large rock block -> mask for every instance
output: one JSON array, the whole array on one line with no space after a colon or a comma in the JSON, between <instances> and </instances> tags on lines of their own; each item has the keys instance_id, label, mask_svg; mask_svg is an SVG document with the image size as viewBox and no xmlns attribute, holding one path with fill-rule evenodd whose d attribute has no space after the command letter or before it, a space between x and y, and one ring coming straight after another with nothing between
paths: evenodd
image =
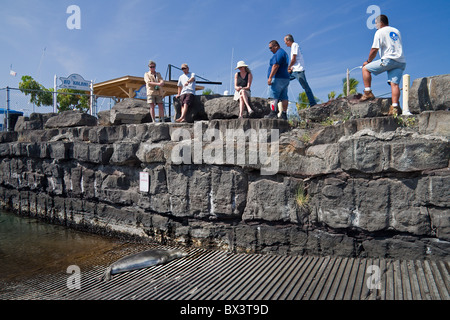
<instances>
[{"instance_id":1,"label":"large rock block","mask_svg":"<svg viewBox=\"0 0 450 320\"><path fill-rule=\"evenodd\" d=\"M239 101L235 101L232 97L218 97L220 98L213 99L206 101L205 106L205 110L209 120L218 119L229 119L238 118L239 114ZM270 113L270 109L269 104L267 99L256 97L251 97L249 100L249 104L254 112L251 116L251 118L261 118ZM246 110L244 114L247 115Z\"/></svg>"},{"instance_id":2,"label":"large rock block","mask_svg":"<svg viewBox=\"0 0 450 320\"><path fill-rule=\"evenodd\" d=\"M212 99L219 97L218 95L200 95L202 96L195 95L194 100L191 106L190 106L186 115L186 121L190 123L201 120L208 120L208 117L205 111L204 105L207 100ZM175 115L175 119L178 119L181 115L181 106L180 99L176 98L173 99L174 105Z\"/></svg>"},{"instance_id":3,"label":"large rock block","mask_svg":"<svg viewBox=\"0 0 450 320\"><path fill-rule=\"evenodd\" d=\"M125 99L118 103L111 109L109 114L110 118L110 123L113 125L129 124L133 124L148 123L152 121L149 108L147 102L143 100L135 99ZM107 117L106 112L102 117L101 123L105 125L107 122L105 116Z\"/></svg>"},{"instance_id":4,"label":"large rock block","mask_svg":"<svg viewBox=\"0 0 450 320\"><path fill-rule=\"evenodd\" d=\"M89 162L99 164L107 164L109 161L114 151L113 145L105 145L89 143L79 142L75 142L73 148L73 158L79 161L84 162Z\"/></svg>"},{"instance_id":5,"label":"large rock block","mask_svg":"<svg viewBox=\"0 0 450 320\"><path fill-rule=\"evenodd\" d=\"M450 137L450 111L437 111L433 112L431 111L427 111L420 114L419 119L419 132L422 134L430 134L443 136Z\"/></svg>"},{"instance_id":6,"label":"large rock block","mask_svg":"<svg viewBox=\"0 0 450 320\"><path fill-rule=\"evenodd\" d=\"M69 110L71 111L65 111L55 116L48 119L44 126L46 128L58 128L70 127L93 126L97 126L97 118L88 114L78 111Z\"/></svg>"},{"instance_id":7,"label":"large rock block","mask_svg":"<svg viewBox=\"0 0 450 320\"><path fill-rule=\"evenodd\" d=\"M105 111L100 111L97 113L98 123L99 126L110 126L111 124L111 110L103 110Z\"/></svg>"},{"instance_id":8,"label":"large rock block","mask_svg":"<svg viewBox=\"0 0 450 320\"><path fill-rule=\"evenodd\" d=\"M136 165L140 162L136 155L139 145L138 143L121 142L113 143L113 152L110 159L110 163L114 165L131 166Z\"/></svg>"},{"instance_id":9,"label":"large rock block","mask_svg":"<svg viewBox=\"0 0 450 320\"><path fill-rule=\"evenodd\" d=\"M422 179L417 178L407 179L396 179L384 178L376 180L370 180L361 178L353 179L343 176L338 176L321 180L313 181L309 189L312 200L311 206L313 210L312 220L316 223L322 223L334 229L345 229L354 228L363 230L367 232L383 232L387 230L394 230L420 236L424 235L431 236L432 228L428 207L432 200L430 195L424 195L424 184L429 185ZM442 222L444 234L447 224ZM445 201L436 199L433 201Z\"/></svg>"},{"instance_id":10,"label":"large rock block","mask_svg":"<svg viewBox=\"0 0 450 320\"><path fill-rule=\"evenodd\" d=\"M331 119L338 120L342 120L350 118L366 118L386 116L388 113L391 102L391 99L378 98L376 99L364 102L359 102L360 95L352 96L347 98L343 98L332 100L322 104L319 104L309 108L299 110L299 116L303 119L315 122L323 122Z\"/></svg>"},{"instance_id":11,"label":"large rock block","mask_svg":"<svg viewBox=\"0 0 450 320\"><path fill-rule=\"evenodd\" d=\"M411 133L398 133L394 132L378 133L365 129L351 136L341 138L339 142L339 159L342 170L347 171L358 171L368 173L395 172L411 172L447 168L449 163L450 145L448 140L436 138L431 136L415 136Z\"/></svg>"},{"instance_id":12,"label":"large rock block","mask_svg":"<svg viewBox=\"0 0 450 320\"><path fill-rule=\"evenodd\" d=\"M280 181L265 179L259 179L250 183L248 188L247 203L242 219L245 221L257 220L298 223L303 222L303 216L301 216L302 211L299 207L296 200L297 191L302 183L302 179L291 178L285 177Z\"/></svg>"},{"instance_id":13,"label":"large rock block","mask_svg":"<svg viewBox=\"0 0 450 320\"><path fill-rule=\"evenodd\" d=\"M18 120L16 123L14 130L18 132L28 130L40 130L44 129L44 126L47 121L52 117L57 116L57 114L55 113L39 114L41 113L33 113L28 117L22 116L18 118Z\"/></svg>"},{"instance_id":14,"label":"large rock block","mask_svg":"<svg viewBox=\"0 0 450 320\"><path fill-rule=\"evenodd\" d=\"M239 101L234 101L232 96L210 95L203 95L201 96L195 96L193 104L188 110L186 121L191 122L203 120L226 119L234 119L239 117ZM269 105L267 99L256 97L251 97L249 102L254 112L251 117L254 118L260 118L270 113ZM174 98L174 106L176 113L176 118L179 118L181 114L181 105L178 99Z\"/></svg>"},{"instance_id":15,"label":"large rock block","mask_svg":"<svg viewBox=\"0 0 450 320\"><path fill-rule=\"evenodd\" d=\"M17 132L5 131L4 132L0 132L0 143L7 143L17 141L18 137L19 136Z\"/></svg>"},{"instance_id":16,"label":"large rock block","mask_svg":"<svg viewBox=\"0 0 450 320\"><path fill-rule=\"evenodd\" d=\"M354 134L359 131L366 129L370 129L371 131L379 133L393 131L400 127L397 121L392 117L376 117L374 118L352 119L339 124L326 126L320 129L311 136L310 144L314 145L334 143L339 141L340 138L344 136L349 136Z\"/></svg>"},{"instance_id":17,"label":"large rock block","mask_svg":"<svg viewBox=\"0 0 450 320\"><path fill-rule=\"evenodd\" d=\"M414 80L410 89L409 102L409 110L413 113L419 113L426 111L448 110L450 107L450 74L449 74L420 78Z\"/></svg>"},{"instance_id":18,"label":"large rock block","mask_svg":"<svg viewBox=\"0 0 450 320\"><path fill-rule=\"evenodd\" d=\"M149 193L142 193L137 206L153 212L185 218L202 218L210 220L236 218L241 216L245 207L246 200L247 184L246 176L238 169L216 167L202 168L194 165L186 166L166 166L155 163L149 163L146 170L149 174Z\"/></svg>"}]
</instances>

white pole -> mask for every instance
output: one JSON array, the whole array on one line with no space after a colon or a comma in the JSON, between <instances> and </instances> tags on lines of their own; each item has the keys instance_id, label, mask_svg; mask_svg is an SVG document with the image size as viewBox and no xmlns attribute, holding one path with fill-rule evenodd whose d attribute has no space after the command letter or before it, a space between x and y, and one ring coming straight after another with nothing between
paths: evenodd
<instances>
[{"instance_id":1,"label":"white pole","mask_svg":"<svg viewBox=\"0 0 450 320\"><path fill-rule=\"evenodd\" d=\"M233 68L234 52L234 48L232 48L231 62L230 69L230 87L229 94L232 94L233 90L231 89L234 87L232 83L233 83Z\"/></svg>"},{"instance_id":2,"label":"white pole","mask_svg":"<svg viewBox=\"0 0 450 320\"><path fill-rule=\"evenodd\" d=\"M91 80L90 87L90 115L93 115L93 80Z\"/></svg>"},{"instance_id":3,"label":"white pole","mask_svg":"<svg viewBox=\"0 0 450 320\"><path fill-rule=\"evenodd\" d=\"M6 131L8 132L10 129L10 120L9 116L10 104L10 89L7 85L6 92Z\"/></svg>"},{"instance_id":4,"label":"white pole","mask_svg":"<svg viewBox=\"0 0 450 320\"><path fill-rule=\"evenodd\" d=\"M347 70L346 78L347 92L347 96L349 96L350 89L349 86L349 74L350 72L348 68Z\"/></svg>"},{"instance_id":5,"label":"white pole","mask_svg":"<svg viewBox=\"0 0 450 320\"><path fill-rule=\"evenodd\" d=\"M403 110L402 114L405 115L411 115L410 111L409 110L409 94L410 80L410 76L409 74L405 74L403 77Z\"/></svg>"},{"instance_id":6,"label":"white pole","mask_svg":"<svg viewBox=\"0 0 450 320\"><path fill-rule=\"evenodd\" d=\"M54 78L54 85L53 102L53 112L56 113L57 113L57 92L56 94L57 88L57 75L55 75Z\"/></svg>"}]
</instances>

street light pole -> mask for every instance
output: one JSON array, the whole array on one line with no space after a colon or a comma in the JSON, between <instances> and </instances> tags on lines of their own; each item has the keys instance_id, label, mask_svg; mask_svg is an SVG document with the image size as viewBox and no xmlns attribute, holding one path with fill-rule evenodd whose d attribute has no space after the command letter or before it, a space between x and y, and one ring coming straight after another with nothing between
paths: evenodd
<instances>
[{"instance_id":1,"label":"street light pole","mask_svg":"<svg viewBox=\"0 0 450 320\"><path fill-rule=\"evenodd\" d=\"M362 69L362 66L357 66L359 67L356 67L350 70L347 68L346 80L347 86L347 96L349 96L350 92L349 78L350 72L354 70L359 68Z\"/></svg>"},{"instance_id":2,"label":"street light pole","mask_svg":"<svg viewBox=\"0 0 450 320\"><path fill-rule=\"evenodd\" d=\"M9 86L7 86L6 91L6 130L7 132L10 131L10 118L9 114L10 106L10 90Z\"/></svg>"},{"instance_id":3,"label":"street light pole","mask_svg":"<svg viewBox=\"0 0 450 320\"><path fill-rule=\"evenodd\" d=\"M348 68L347 69L346 79L347 91L346 90L347 94L346 96L349 96L349 90L350 92L349 85L349 76L350 72Z\"/></svg>"}]
</instances>

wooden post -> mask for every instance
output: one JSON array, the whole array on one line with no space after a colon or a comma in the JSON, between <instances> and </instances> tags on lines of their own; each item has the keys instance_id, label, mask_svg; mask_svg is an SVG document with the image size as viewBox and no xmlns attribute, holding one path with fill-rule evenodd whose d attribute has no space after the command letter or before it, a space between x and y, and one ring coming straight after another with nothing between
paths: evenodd
<instances>
[{"instance_id":1,"label":"wooden post","mask_svg":"<svg viewBox=\"0 0 450 320\"><path fill-rule=\"evenodd\" d=\"M409 74L405 74L403 77L403 107L402 114L405 115L411 115L410 111L409 110L409 94L410 80L410 76Z\"/></svg>"}]
</instances>

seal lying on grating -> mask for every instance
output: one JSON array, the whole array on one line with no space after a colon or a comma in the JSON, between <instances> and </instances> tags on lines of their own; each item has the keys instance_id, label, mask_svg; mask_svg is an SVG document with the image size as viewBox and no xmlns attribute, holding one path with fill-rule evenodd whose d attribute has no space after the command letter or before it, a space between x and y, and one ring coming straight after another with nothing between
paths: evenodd
<instances>
[{"instance_id":1,"label":"seal lying on grating","mask_svg":"<svg viewBox=\"0 0 450 320\"><path fill-rule=\"evenodd\" d=\"M109 266L104 273L102 277L104 281L110 280L112 275L125 272L144 268L149 267L154 265L163 264L178 258L183 257L188 254L184 252L179 250L171 250L153 249L130 255L120 259Z\"/></svg>"}]
</instances>

